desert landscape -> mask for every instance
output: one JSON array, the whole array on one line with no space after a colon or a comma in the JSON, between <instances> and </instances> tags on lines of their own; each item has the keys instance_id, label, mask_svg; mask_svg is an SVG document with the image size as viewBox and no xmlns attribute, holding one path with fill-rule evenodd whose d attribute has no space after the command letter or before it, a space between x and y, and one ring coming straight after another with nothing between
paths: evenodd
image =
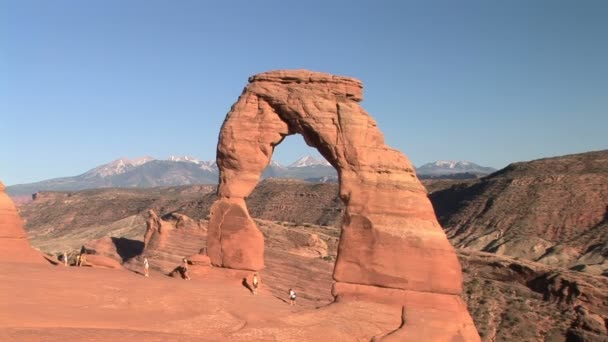
<instances>
[{"instance_id":1,"label":"desert landscape","mask_svg":"<svg viewBox=\"0 0 608 342\"><path fill-rule=\"evenodd\" d=\"M608 63L608 1L481 1L477 0L391 1L295 1L21 0L0 2L0 286L0 342L57 341L442 342L608 342Z\"/></svg>"},{"instance_id":2,"label":"desert landscape","mask_svg":"<svg viewBox=\"0 0 608 342\"><path fill-rule=\"evenodd\" d=\"M253 76L222 125L217 151L219 184L132 189L107 188L67 192L38 192L17 207L1 188L0 206L0 303L0 339L8 341L75 340L290 341L608 341L608 287L605 237L608 217L608 151L599 151L512 164L484 178L419 180L406 156L386 145L372 118L360 107L362 84L354 79L300 70L267 72ZM339 184L270 178L258 183L276 147L287 135L300 134L338 170ZM254 295L252 277L257 272L261 285ZM150 261L150 277L144 277L143 259ZM291 305L289 290L297 292L296 305Z\"/></svg>"},{"instance_id":3,"label":"desert landscape","mask_svg":"<svg viewBox=\"0 0 608 342\"><path fill-rule=\"evenodd\" d=\"M255 75L228 114L221 129L217 152L220 180L206 225L174 212L175 224L161 220L153 210L149 209L143 244L120 237L107 237L80 248L76 257L76 269L88 266L136 270L139 258L165 274L195 283L192 278L219 279L206 293L234 304L226 306L216 303L187 301L207 310L193 312L180 302L199 295L178 289L177 294L178 316L195 316L192 320L177 323L176 328L184 338L279 340L315 340L320 338L335 340L480 340L462 297L462 275L457 256L438 223L425 189L416 177L413 167L404 155L384 144L383 137L372 118L358 105L362 98L362 83L356 79L302 70L280 70ZM309 144L318 149L339 172L340 199L345 203L342 228L338 240L332 236L335 257L327 253L327 242L316 234L285 234L311 248L298 249L297 254L323 254L315 266L322 270L332 268L331 294L333 299L324 306L319 286L324 282L313 276L308 287L302 282L292 285L285 281L303 278L300 262L290 260L279 253L275 267L268 267L266 280L273 285L271 303L246 304L243 300L233 301L235 294L218 295L213 287L228 289L233 285L245 295L249 289L256 297L257 281L250 282L249 273L265 270L266 255L272 260L272 252L265 253L266 239L273 246L272 233L265 237L249 214L245 200L253 190L270 161L274 148L285 136L300 133ZM146 330L155 338L157 332L170 333L175 331L151 331L148 324L159 325L154 321L126 319L126 326L115 321L122 315L133 315L119 303L125 303L140 314L145 312L137 298L111 299L102 291L103 304L94 301L100 291L88 277L72 281L88 300L78 300L72 286L67 293L58 290L66 281L53 282L35 278L50 273L40 267L45 261L65 267L72 263L64 249L60 261L31 249L19 215L12 201L3 192L3 261L16 267L6 269L7 278L5 330L10 339L39 338L32 327L71 325L69 331L51 329L57 338L69 338L82 333L81 328L95 328L114 332L98 332L104 340L122 335L124 329ZM290 309L296 306L296 290L304 292L299 303L316 302L315 311L285 316L284 311L271 313L273 307L284 302L280 295L288 288ZM66 302L96 307L82 320L67 313ZM25 290L28 300L58 312L52 317L21 302L24 294L8 293L17 288ZM223 327L210 333L199 330L203 318ZM42 303L36 283L55 294L50 302ZM148 315L160 318L154 311L171 309L165 306L158 309L152 298ZM119 291L124 288L108 280L103 284ZM357 333L340 321L357 322ZM24 279L26 285L10 284L10 279ZM277 243L284 252L285 240L279 237ZM235 325L236 317L247 317ZM107 255L115 246L114 258Z\"/></svg>"}]
</instances>

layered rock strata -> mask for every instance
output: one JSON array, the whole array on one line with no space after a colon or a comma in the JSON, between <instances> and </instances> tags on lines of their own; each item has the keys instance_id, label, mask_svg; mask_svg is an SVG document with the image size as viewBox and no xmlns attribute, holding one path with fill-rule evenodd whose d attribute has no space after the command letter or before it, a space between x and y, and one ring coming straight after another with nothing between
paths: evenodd
<instances>
[{"instance_id":1,"label":"layered rock strata","mask_svg":"<svg viewBox=\"0 0 608 342\"><path fill-rule=\"evenodd\" d=\"M207 242L209 258L214 265L237 269L258 270L264 268L264 238L249 215L245 201L258 182L263 171L269 163L275 148L288 135L301 134L308 145L317 149L338 171L340 186L339 194L346 208L334 274L336 296L369 291L372 296L384 289L421 292L446 296L461 304L462 278L460 265L454 251L437 220L425 189L416 177L413 166L403 154L385 144L383 136L374 120L358 103L363 99L361 82L355 79L302 70L265 72L251 77L247 86L228 114L221 129L217 150L217 162L220 172L218 199L211 208ZM452 315L455 326L467 327L465 340L479 340L465 305L456 305L459 315ZM442 299L428 303L432 310L441 310ZM416 300L412 305L422 308ZM352 286L362 288L353 291Z\"/></svg>"},{"instance_id":2,"label":"layered rock strata","mask_svg":"<svg viewBox=\"0 0 608 342\"><path fill-rule=\"evenodd\" d=\"M207 229L200 221L193 220L185 215L174 213L166 215L161 218L152 210L148 210L147 226L144 238L144 247L141 255L137 258L139 262L143 261L143 257L149 258L151 268L164 272L169 272L182 263L184 258L198 254L201 249L206 243Z\"/></svg>"}]
</instances>

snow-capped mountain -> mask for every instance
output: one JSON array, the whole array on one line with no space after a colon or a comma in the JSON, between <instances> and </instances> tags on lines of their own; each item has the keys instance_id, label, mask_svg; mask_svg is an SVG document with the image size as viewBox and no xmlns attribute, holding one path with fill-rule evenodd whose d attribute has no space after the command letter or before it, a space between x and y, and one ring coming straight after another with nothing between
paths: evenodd
<instances>
[{"instance_id":1,"label":"snow-capped mountain","mask_svg":"<svg viewBox=\"0 0 608 342\"><path fill-rule=\"evenodd\" d=\"M318 165L325 166L330 166L331 168L331 164L325 160L318 159L313 157L309 155L308 155L299 159L287 167L291 168L306 167Z\"/></svg>"},{"instance_id":2,"label":"snow-capped mountain","mask_svg":"<svg viewBox=\"0 0 608 342\"><path fill-rule=\"evenodd\" d=\"M78 176L57 178L34 183L14 185L7 187L7 192L13 196L29 195L39 191L72 191L95 188L120 187L148 187L199 184L218 184L219 171L215 160L211 161L204 161L191 156L172 155L165 159L156 159L149 156L133 159L121 158L94 168ZM315 181L319 179L337 179L336 170L326 162L318 160L307 155L287 167L272 159L261 178L294 178Z\"/></svg>"},{"instance_id":3,"label":"snow-capped mountain","mask_svg":"<svg viewBox=\"0 0 608 342\"><path fill-rule=\"evenodd\" d=\"M158 159L148 156L133 159L121 158L94 168L78 176L56 178L34 183L13 185L6 188L7 192L12 196L30 195L39 191L72 191L95 188L120 187L149 187L200 184L217 184L219 176L219 171L215 160L205 161L192 156L180 155L172 155L164 159ZM336 182L338 178L336 171L327 161L307 155L286 166L273 159L262 174L262 178L293 178L316 182ZM481 166L467 161L442 161L424 164L416 170L420 179L431 178L474 178L492 173L496 169Z\"/></svg>"},{"instance_id":4,"label":"snow-capped mountain","mask_svg":"<svg viewBox=\"0 0 608 342\"><path fill-rule=\"evenodd\" d=\"M287 168L280 163L280 162L273 160L271 160L268 166L268 167L272 167L280 169L285 169Z\"/></svg>"},{"instance_id":5,"label":"snow-capped mountain","mask_svg":"<svg viewBox=\"0 0 608 342\"><path fill-rule=\"evenodd\" d=\"M176 156L172 155L170 156L166 159L170 161L181 162L190 162L196 164L200 164L201 162L200 160L194 157L190 156Z\"/></svg>"},{"instance_id":6,"label":"snow-capped mountain","mask_svg":"<svg viewBox=\"0 0 608 342\"><path fill-rule=\"evenodd\" d=\"M92 177L107 177L124 173L133 168L146 163L155 159L149 156L139 157L141 158L130 159L124 158L120 158L109 163L97 167L86 172L83 176L87 178Z\"/></svg>"},{"instance_id":7,"label":"snow-capped mountain","mask_svg":"<svg viewBox=\"0 0 608 342\"><path fill-rule=\"evenodd\" d=\"M416 169L417 174L423 178L430 177L445 176L463 174L471 174L471 177L487 175L497 170L493 168L481 166L472 162L464 161L449 161L441 160L435 162L424 164Z\"/></svg>"},{"instance_id":8,"label":"snow-capped mountain","mask_svg":"<svg viewBox=\"0 0 608 342\"><path fill-rule=\"evenodd\" d=\"M453 169L461 167L465 168L471 165L471 163L466 161L437 161L433 163L429 163L434 166L444 168Z\"/></svg>"},{"instance_id":9,"label":"snow-capped mountain","mask_svg":"<svg viewBox=\"0 0 608 342\"><path fill-rule=\"evenodd\" d=\"M166 159L167 161L180 162L192 163L198 165L202 169L206 171L213 172L217 172L217 166L215 160L213 161L202 161L194 157L190 156L177 156L171 155Z\"/></svg>"}]
</instances>

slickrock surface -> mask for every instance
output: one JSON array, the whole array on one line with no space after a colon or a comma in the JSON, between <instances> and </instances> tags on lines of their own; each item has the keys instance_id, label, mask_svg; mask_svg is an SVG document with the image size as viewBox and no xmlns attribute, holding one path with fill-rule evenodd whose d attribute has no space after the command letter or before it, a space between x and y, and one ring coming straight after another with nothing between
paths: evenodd
<instances>
[{"instance_id":1,"label":"slickrock surface","mask_svg":"<svg viewBox=\"0 0 608 342\"><path fill-rule=\"evenodd\" d=\"M4 191L5 189L4 184L0 181L0 262L23 262L46 263L41 253L31 248L25 231L23 227L23 223L13 202Z\"/></svg>"},{"instance_id":2,"label":"slickrock surface","mask_svg":"<svg viewBox=\"0 0 608 342\"><path fill-rule=\"evenodd\" d=\"M128 271L86 267L49 267L45 265L0 263L0 341L124 341L129 340L166 341L368 341L376 335L399 326L399 308L370 302L342 303L316 310L301 304L294 307L267 291L264 284L257 295L253 295L241 285L241 279L233 274L231 270L217 268L200 278L193 271L193 280L186 281L168 277L153 271L149 278Z\"/></svg>"},{"instance_id":3,"label":"slickrock surface","mask_svg":"<svg viewBox=\"0 0 608 342\"><path fill-rule=\"evenodd\" d=\"M437 334L446 340L460 336L470 341L479 339L465 307L458 296L462 290L462 276L459 262L453 249L436 219L434 211L424 188L416 176L412 165L404 155L386 145L382 134L374 121L359 104L363 97L361 82L355 79L302 70L289 71L272 71L252 76L247 86L228 114L221 130L217 150L217 162L220 172L218 199L211 208L208 238L208 252L213 264L234 269L259 270L264 267L264 238L249 215L245 201L259 181L261 174L269 163L275 147L288 135L301 134L308 145L316 148L338 171L340 182L339 194L346 207L342 232L333 277L339 283L362 287L354 292L366 291L370 286L453 296L451 300L461 304L449 318L459 329L455 330L446 322ZM441 319L431 312L440 311L442 300L437 300L424 307L420 306L422 301L407 302L430 314L427 319ZM352 291L341 292L343 286L336 286L336 295L348 296Z\"/></svg>"},{"instance_id":4,"label":"slickrock surface","mask_svg":"<svg viewBox=\"0 0 608 342\"><path fill-rule=\"evenodd\" d=\"M260 272L261 287L256 297L241 285L243 276L251 278L251 272L206 267L190 266L192 281L175 280L153 270L150 278L128 272L86 267L27 267L0 263L0 316L0 340L5 341L38 341L42 335L51 340L84 340L102 341L146 338L153 341L234 340L249 335L253 340L324 341L331 337L335 341L369 340L373 337L387 336L401 325L402 308L384 304L338 299L339 306L332 304L329 308L315 309L333 301L331 294L333 262L316 257L305 257L297 254L302 238L290 238L292 234L315 234L327 242L340 231L337 227L303 227L283 226L267 221L255 220L266 238L266 268ZM601 341L608 336L599 322L606 319L608 311L604 302L608 295L608 282L606 278L553 268L545 265L471 251L459 253L464 272L466 301L484 341L504 342L517 341L565 341L567 337L575 341ZM562 280L578 283L581 294L569 304L567 294L560 299L559 291L545 299L545 294L552 284L560 284ZM298 306L289 309L286 290L291 287L298 292ZM411 321L420 318L415 306L406 305L405 317ZM401 337L398 329L392 336ZM259 327L247 332L249 326ZM16 316L7 317L9 311Z\"/></svg>"}]
</instances>

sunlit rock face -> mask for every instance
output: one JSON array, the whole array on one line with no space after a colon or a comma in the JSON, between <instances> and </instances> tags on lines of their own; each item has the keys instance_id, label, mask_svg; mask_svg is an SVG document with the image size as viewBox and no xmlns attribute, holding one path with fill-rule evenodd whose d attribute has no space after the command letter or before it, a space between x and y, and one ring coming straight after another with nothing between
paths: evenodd
<instances>
[{"instance_id":1,"label":"sunlit rock face","mask_svg":"<svg viewBox=\"0 0 608 342\"><path fill-rule=\"evenodd\" d=\"M5 192L4 184L0 181L0 262L23 262L46 263L41 253L31 248L25 231L23 227L23 223L13 202Z\"/></svg>"},{"instance_id":2,"label":"sunlit rock face","mask_svg":"<svg viewBox=\"0 0 608 342\"><path fill-rule=\"evenodd\" d=\"M217 150L217 162L220 172L218 199L211 209L207 245L213 265L237 269L258 270L264 268L264 238L249 215L245 200L257 184L263 171L270 162L274 149L288 135L301 134L308 145L317 149L338 171L341 197L346 208L334 274L334 295L338 298L375 298L382 301L393 295L396 302L413 306L414 312L425 320L436 318L444 321L444 332L438 332L445 341L461 337L468 341L479 339L470 317L459 296L462 290L461 268L455 253L437 220L425 189L416 177L414 169L407 157L384 143L384 138L373 118L358 104L363 98L361 82L356 79L303 70L283 70L262 73L251 77L247 86L228 114L221 129ZM454 325L446 323L442 304L449 306ZM396 297L391 291L400 292Z\"/></svg>"}]
</instances>

